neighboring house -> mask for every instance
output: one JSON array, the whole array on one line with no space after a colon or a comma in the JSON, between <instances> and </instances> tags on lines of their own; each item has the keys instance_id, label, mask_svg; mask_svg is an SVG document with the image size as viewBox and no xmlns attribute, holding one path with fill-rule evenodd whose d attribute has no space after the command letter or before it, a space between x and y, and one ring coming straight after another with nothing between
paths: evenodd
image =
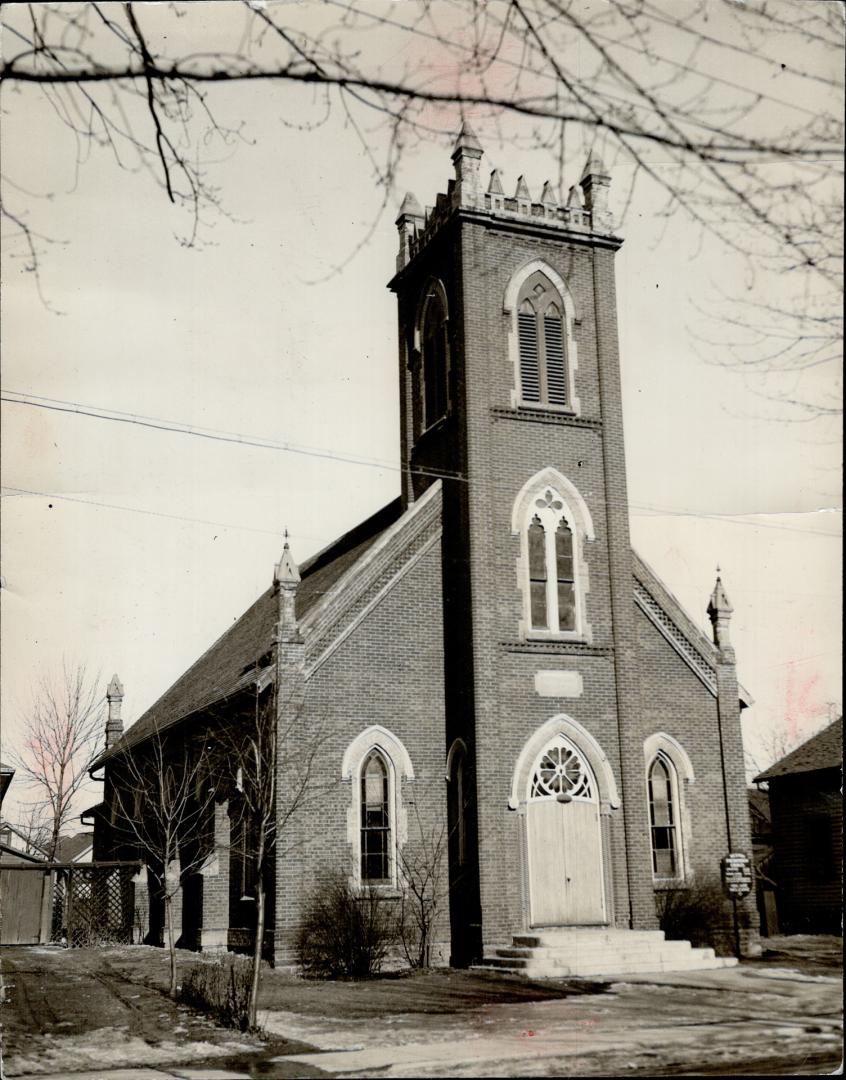
<instances>
[{"instance_id":1,"label":"neighboring house","mask_svg":"<svg viewBox=\"0 0 846 1080\"><path fill-rule=\"evenodd\" d=\"M842 746L843 724L841 717L755 778L755 783L767 783L772 826L773 876L777 886L778 913L781 930L788 933L842 933L842 885L843 863L842 812Z\"/></svg>"},{"instance_id":2,"label":"neighboring house","mask_svg":"<svg viewBox=\"0 0 846 1080\"><path fill-rule=\"evenodd\" d=\"M0 762L0 806L2 806L2 802L4 798L15 773L15 769L12 767Z\"/></svg>"},{"instance_id":3,"label":"neighboring house","mask_svg":"<svg viewBox=\"0 0 846 1080\"><path fill-rule=\"evenodd\" d=\"M94 830L77 833L72 836L66 836L60 838L56 854L56 861L60 863L91 863L93 855Z\"/></svg>"},{"instance_id":4,"label":"neighboring house","mask_svg":"<svg viewBox=\"0 0 846 1080\"><path fill-rule=\"evenodd\" d=\"M4 863L22 860L28 862L42 862L47 860L47 853L22 829L4 820L0 820L0 856Z\"/></svg>"},{"instance_id":5,"label":"neighboring house","mask_svg":"<svg viewBox=\"0 0 846 1080\"><path fill-rule=\"evenodd\" d=\"M757 903L761 934L768 936L779 933L776 902L773 862L772 829L768 793L751 787L748 792Z\"/></svg>"},{"instance_id":6,"label":"neighboring house","mask_svg":"<svg viewBox=\"0 0 846 1080\"><path fill-rule=\"evenodd\" d=\"M94 766L105 778L103 806L94 810L96 858L116 858L123 851L114 827L124 763L164 734L173 745L219 725L249 723L257 702L274 700L280 722L278 790L286 796L290 750L318 743L319 800L284 823L272 870L268 933L277 962L290 962L303 913L323 874L340 871L357 889L379 890L393 904L402 896L406 861L418 857L428 836L448 835L448 866L442 876L434 956L464 964L530 927L606 926L641 929L656 927L655 891L719 877L721 858L731 850L752 856L739 713L751 700L738 684L728 626L732 610L719 577L708 605L713 642L630 547L614 280L615 237L608 208L609 176L593 155L563 208L547 184L537 202L520 177L514 197L505 196L496 170L485 190L479 179L481 148L466 124L453 153L455 176L428 214L408 195L398 216L399 256L391 287L398 299L402 490L396 500L298 567L286 542L269 588L124 735L119 712L123 689L116 677L110 686L106 749ZM213 949L248 938L254 918L250 874L239 854L239 778L220 773L203 867L183 876L182 941ZM743 942L751 943L755 897L739 902ZM342 476L337 490L315 492L315 499L344 499Z\"/></svg>"}]
</instances>

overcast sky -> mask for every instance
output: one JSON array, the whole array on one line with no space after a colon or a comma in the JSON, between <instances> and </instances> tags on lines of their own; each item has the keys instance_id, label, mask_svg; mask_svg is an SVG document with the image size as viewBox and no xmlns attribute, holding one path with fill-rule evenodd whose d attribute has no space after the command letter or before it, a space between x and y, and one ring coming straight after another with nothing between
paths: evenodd
<instances>
[{"instance_id":1,"label":"overcast sky","mask_svg":"<svg viewBox=\"0 0 846 1080\"><path fill-rule=\"evenodd\" d=\"M406 189L430 206L451 175L450 149L460 113L441 110L436 134L405 152L387 202L355 130L337 108L316 131L301 129L319 110L314 90L259 84L214 89L211 103L226 122L244 121L244 140L222 150L212 175L231 218L217 216L196 249L179 245L186 221L143 171L127 171L96 146L79 166L75 138L36 89L5 95L3 166L21 190L15 196L47 237L39 298L33 276L6 246L3 299L3 386L6 391L276 443L265 449L9 402L3 404L2 752L18 746L30 687L40 675L57 673L64 658L100 672L103 691L113 671L124 681L126 721L135 720L268 585L287 527L294 557L302 560L393 498L399 490L396 307L385 286L395 269L397 208ZM815 730L840 703L840 443L830 427L775 421L756 384L702 359L700 307L748 286L741 264L713 240L702 241L680 214L666 222L655 187L640 179L619 232L625 239L617 264L632 542L703 628L717 563L735 610L732 628L741 679L757 703L743 715L746 740L763 765L771 732L801 735ZM524 173L535 198L556 169L546 152L530 148L530 132L511 122L509 146L499 143L485 116L472 117L487 154L482 170L501 167L507 193ZM198 51L215 43L222 21L244 17L236 4L199 5L179 26ZM631 175L624 161L612 166L612 209L622 210ZM577 183L586 149L574 136L565 184ZM368 140L379 149L386 137L373 115ZM792 286L784 280L766 285L773 297ZM652 168L671 168L653 149Z\"/></svg>"}]
</instances>

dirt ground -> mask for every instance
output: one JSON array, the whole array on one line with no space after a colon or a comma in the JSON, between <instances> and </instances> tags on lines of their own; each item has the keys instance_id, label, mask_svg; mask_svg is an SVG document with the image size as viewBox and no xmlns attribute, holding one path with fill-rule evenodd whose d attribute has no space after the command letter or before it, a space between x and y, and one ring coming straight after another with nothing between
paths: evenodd
<instances>
[{"instance_id":1,"label":"dirt ground","mask_svg":"<svg viewBox=\"0 0 846 1080\"><path fill-rule=\"evenodd\" d=\"M762 958L725 971L611 980L535 981L480 972L441 971L362 982L310 983L282 971L266 971L261 1002L264 1036L246 1036L216 1027L210 1020L167 999L167 953L148 947L71 950L37 947L3 947L0 957L6 999L1 1009L6 1077L105 1070L110 1080L120 1068L152 1067L156 1076L481 1076L796 1074L828 1074L839 1065L842 1042L841 939L799 936L767 940ZM180 953L181 966L199 962L196 954Z\"/></svg>"}]
</instances>

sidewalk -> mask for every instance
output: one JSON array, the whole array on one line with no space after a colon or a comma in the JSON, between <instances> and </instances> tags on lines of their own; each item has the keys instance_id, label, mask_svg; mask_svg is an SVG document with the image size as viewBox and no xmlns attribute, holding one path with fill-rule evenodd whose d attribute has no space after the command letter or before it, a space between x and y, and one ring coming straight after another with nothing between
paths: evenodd
<instances>
[{"instance_id":1,"label":"sidewalk","mask_svg":"<svg viewBox=\"0 0 846 1080\"><path fill-rule=\"evenodd\" d=\"M745 967L681 975L645 975L622 982L609 982L606 993L513 1005L491 1005L458 1015L430 1017L417 1015L364 1022L317 1021L291 1013L269 1013L263 1018L268 1031L313 1043L320 1052L289 1055L274 1061L320 1068L337 1076L437 1077L456 1076L605 1075L687 1069L695 1071L702 1066L731 1073L746 1065L774 1066L787 1061L829 1065L828 1072L840 1062L842 989L838 977L810 976L787 969L760 969Z\"/></svg>"}]
</instances>

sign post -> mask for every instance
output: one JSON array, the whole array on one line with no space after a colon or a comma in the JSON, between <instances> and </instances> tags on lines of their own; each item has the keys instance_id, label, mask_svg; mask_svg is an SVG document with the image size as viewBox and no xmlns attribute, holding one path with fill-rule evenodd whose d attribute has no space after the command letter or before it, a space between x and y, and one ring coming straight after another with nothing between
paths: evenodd
<instances>
[{"instance_id":1,"label":"sign post","mask_svg":"<svg viewBox=\"0 0 846 1080\"><path fill-rule=\"evenodd\" d=\"M721 859L721 873L724 890L726 894L732 901L735 944L735 954L739 961L741 955L741 950L737 904L738 899L748 895L752 887L752 870L749 858L743 853L730 853Z\"/></svg>"}]
</instances>

